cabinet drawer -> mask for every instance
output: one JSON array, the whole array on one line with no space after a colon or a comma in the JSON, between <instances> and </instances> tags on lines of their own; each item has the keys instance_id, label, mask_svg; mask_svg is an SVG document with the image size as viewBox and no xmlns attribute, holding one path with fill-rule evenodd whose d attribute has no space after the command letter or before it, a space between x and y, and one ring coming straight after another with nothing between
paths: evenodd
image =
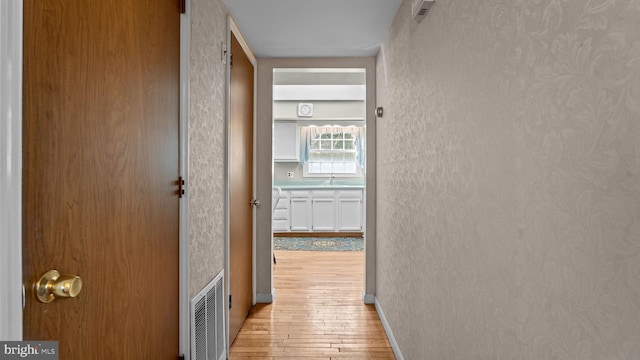
<instances>
[{"instance_id":1,"label":"cabinet drawer","mask_svg":"<svg viewBox=\"0 0 640 360\"><path fill-rule=\"evenodd\" d=\"M362 199L362 191L360 190L339 190L337 193L338 198Z\"/></svg>"},{"instance_id":2,"label":"cabinet drawer","mask_svg":"<svg viewBox=\"0 0 640 360\"><path fill-rule=\"evenodd\" d=\"M290 229L289 221L288 219L286 220L274 220L273 223L273 231L289 231Z\"/></svg>"},{"instance_id":3,"label":"cabinet drawer","mask_svg":"<svg viewBox=\"0 0 640 360\"><path fill-rule=\"evenodd\" d=\"M273 215L273 219L276 220L288 220L289 216L289 210L288 208L286 209L275 209Z\"/></svg>"},{"instance_id":4,"label":"cabinet drawer","mask_svg":"<svg viewBox=\"0 0 640 360\"><path fill-rule=\"evenodd\" d=\"M311 192L313 198L331 198L335 197L335 191L331 190L315 190Z\"/></svg>"},{"instance_id":5,"label":"cabinet drawer","mask_svg":"<svg viewBox=\"0 0 640 360\"><path fill-rule=\"evenodd\" d=\"M306 190L294 190L290 191L290 197L293 198L307 198L311 196L310 191Z\"/></svg>"}]
</instances>

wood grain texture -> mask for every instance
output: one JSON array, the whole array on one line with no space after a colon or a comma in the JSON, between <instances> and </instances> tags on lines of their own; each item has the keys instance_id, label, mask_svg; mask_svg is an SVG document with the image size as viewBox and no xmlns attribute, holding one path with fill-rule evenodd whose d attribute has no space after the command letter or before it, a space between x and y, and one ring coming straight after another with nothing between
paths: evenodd
<instances>
[{"instance_id":1,"label":"wood grain texture","mask_svg":"<svg viewBox=\"0 0 640 360\"><path fill-rule=\"evenodd\" d=\"M273 304L257 304L251 311L230 350L230 360L263 359L269 360L286 359L322 360L337 359L395 359L391 348L374 306L362 304L362 287L364 267L363 252L332 252L276 251L278 262L274 267L274 281L277 297Z\"/></svg>"},{"instance_id":2,"label":"wood grain texture","mask_svg":"<svg viewBox=\"0 0 640 360\"><path fill-rule=\"evenodd\" d=\"M174 359L178 353L178 203L175 181L178 177L179 107L179 16L174 0L113 0L94 2L75 0L53 1L27 0L24 4L24 27L23 272L27 294L24 315L24 339L59 340L60 359ZM51 269L80 276L85 286L78 297L42 304L35 299L31 286L41 274Z\"/></svg>"},{"instance_id":3,"label":"wood grain texture","mask_svg":"<svg viewBox=\"0 0 640 360\"><path fill-rule=\"evenodd\" d=\"M233 299L229 317L229 342L233 341L252 305L252 234L252 208L250 204L253 192L253 114L254 68L234 34L231 34L231 45L232 61L230 81L230 131L229 144L230 160L229 167L230 215L230 273L228 279L230 286L230 291Z\"/></svg>"}]
</instances>

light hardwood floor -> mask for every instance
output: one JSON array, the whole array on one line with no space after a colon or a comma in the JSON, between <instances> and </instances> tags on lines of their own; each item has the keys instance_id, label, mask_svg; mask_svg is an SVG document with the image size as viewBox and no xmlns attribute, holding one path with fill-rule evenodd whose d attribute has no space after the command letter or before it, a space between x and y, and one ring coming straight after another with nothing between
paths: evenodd
<instances>
[{"instance_id":1,"label":"light hardwood floor","mask_svg":"<svg viewBox=\"0 0 640 360\"><path fill-rule=\"evenodd\" d=\"M251 311L230 350L230 360L262 359L267 360L299 360L395 359L391 348L374 306L362 304L364 261L363 252L277 251L277 263L274 267L274 283L276 290L276 301L272 304L258 304Z\"/></svg>"}]
</instances>

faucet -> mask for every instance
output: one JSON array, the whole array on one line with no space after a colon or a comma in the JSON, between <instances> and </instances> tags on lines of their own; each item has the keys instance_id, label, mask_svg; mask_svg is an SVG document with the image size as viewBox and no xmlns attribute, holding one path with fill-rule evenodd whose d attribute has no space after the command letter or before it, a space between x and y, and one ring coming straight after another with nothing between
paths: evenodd
<instances>
[{"instance_id":1,"label":"faucet","mask_svg":"<svg viewBox=\"0 0 640 360\"><path fill-rule=\"evenodd\" d=\"M331 176L330 185L333 185L333 183L335 179L335 176L332 172Z\"/></svg>"}]
</instances>

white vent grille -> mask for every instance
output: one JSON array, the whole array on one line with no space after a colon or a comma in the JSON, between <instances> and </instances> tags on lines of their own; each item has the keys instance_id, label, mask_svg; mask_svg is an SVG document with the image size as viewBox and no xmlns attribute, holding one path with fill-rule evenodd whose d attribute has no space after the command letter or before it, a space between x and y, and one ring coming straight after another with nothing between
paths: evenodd
<instances>
[{"instance_id":1,"label":"white vent grille","mask_svg":"<svg viewBox=\"0 0 640 360\"><path fill-rule=\"evenodd\" d=\"M429 12L435 1L421 0L413 0L412 7L412 14L413 20L417 21L421 21L425 17L427 16Z\"/></svg>"},{"instance_id":2,"label":"white vent grille","mask_svg":"<svg viewBox=\"0 0 640 360\"><path fill-rule=\"evenodd\" d=\"M226 359L226 352L224 312L224 291L223 272L220 272L202 291L191 300L191 360L222 360Z\"/></svg>"}]
</instances>

